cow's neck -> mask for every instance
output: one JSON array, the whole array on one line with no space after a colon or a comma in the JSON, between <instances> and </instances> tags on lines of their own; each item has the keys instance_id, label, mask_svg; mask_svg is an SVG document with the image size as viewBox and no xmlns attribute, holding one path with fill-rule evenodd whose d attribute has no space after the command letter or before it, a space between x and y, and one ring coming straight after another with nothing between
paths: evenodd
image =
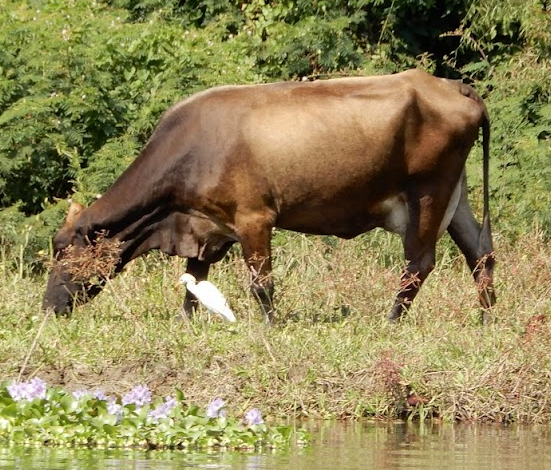
<instances>
[{"instance_id":1,"label":"cow's neck","mask_svg":"<svg viewBox=\"0 0 551 470\"><path fill-rule=\"evenodd\" d=\"M95 239L99 233L104 233L108 239L116 239L120 244L121 267L141 253L135 253L136 247L147 245L147 240L154 234L165 229L163 222L169 217L171 210L160 201L156 204L145 201L130 201L125 204L119 199L116 204L111 204L109 198L104 196L85 211L82 215L81 231L84 236L91 240ZM157 248L151 245L150 249Z\"/></svg>"},{"instance_id":2,"label":"cow's neck","mask_svg":"<svg viewBox=\"0 0 551 470\"><path fill-rule=\"evenodd\" d=\"M141 244L150 236L152 232L163 228L163 223L175 209L172 198L164 176L163 167L154 156L155 145L149 143L141 154L130 166L104 195L82 213L79 223L80 233L91 240L95 238L97 233L105 232L107 237L116 239L121 242L123 259L129 260L133 258L132 249Z\"/></svg>"},{"instance_id":3,"label":"cow's neck","mask_svg":"<svg viewBox=\"0 0 551 470\"><path fill-rule=\"evenodd\" d=\"M144 198L137 200L128 199L122 200L118 199L112 204L108 196L104 196L84 212L82 217L83 233L87 234L90 238L94 238L94 234L103 231L107 232L107 238L117 238L121 241L125 241L131 238L138 236L145 227L165 216L170 212L166 204L161 201L157 201L153 200L149 201Z\"/></svg>"}]
</instances>

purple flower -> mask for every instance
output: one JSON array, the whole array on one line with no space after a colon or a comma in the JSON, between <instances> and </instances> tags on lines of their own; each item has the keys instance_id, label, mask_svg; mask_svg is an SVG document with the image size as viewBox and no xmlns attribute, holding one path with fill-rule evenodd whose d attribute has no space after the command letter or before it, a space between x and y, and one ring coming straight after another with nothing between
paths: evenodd
<instances>
[{"instance_id":1,"label":"purple flower","mask_svg":"<svg viewBox=\"0 0 551 470\"><path fill-rule=\"evenodd\" d=\"M79 399L85 397L89 396L88 397L92 395L89 391L85 390L79 390L75 391L71 394L77 399Z\"/></svg>"},{"instance_id":2,"label":"purple flower","mask_svg":"<svg viewBox=\"0 0 551 470\"><path fill-rule=\"evenodd\" d=\"M71 393L77 399L85 398L89 399L94 398L98 400L107 401L108 399L107 395L101 390L97 389L93 391L85 390L77 390Z\"/></svg>"},{"instance_id":3,"label":"purple flower","mask_svg":"<svg viewBox=\"0 0 551 470\"><path fill-rule=\"evenodd\" d=\"M107 412L112 415L116 416L117 420L117 422L119 422L122 416L122 414L123 410L121 405L117 403L115 398L109 398L107 404Z\"/></svg>"},{"instance_id":4,"label":"purple flower","mask_svg":"<svg viewBox=\"0 0 551 470\"><path fill-rule=\"evenodd\" d=\"M23 400L24 399L28 400L32 400L36 398L45 399L47 386L46 382L37 377L36 377L26 382L14 383L8 386L7 388L10 395L15 401Z\"/></svg>"},{"instance_id":5,"label":"purple flower","mask_svg":"<svg viewBox=\"0 0 551 470\"><path fill-rule=\"evenodd\" d=\"M178 403L173 397L167 396L162 404L156 407L156 408L149 412L148 416L155 422L159 420L167 417L170 412Z\"/></svg>"},{"instance_id":6,"label":"purple flower","mask_svg":"<svg viewBox=\"0 0 551 470\"><path fill-rule=\"evenodd\" d=\"M265 423L264 422L261 413L257 408L253 408L246 413L245 418L245 422L247 426L257 425Z\"/></svg>"},{"instance_id":7,"label":"purple flower","mask_svg":"<svg viewBox=\"0 0 551 470\"><path fill-rule=\"evenodd\" d=\"M123 396L122 401L123 406L130 404L134 404L138 407L143 406L151 402L151 392L147 386L142 385L138 385L133 389L129 392Z\"/></svg>"},{"instance_id":8,"label":"purple flower","mask_svg":"<svg viewBox=\"0 0 551 470\"><path fill-rule=\"evenodd\" d=\"M9 393L13 400L18 401L26 398L26 383L15 383L15 382L6 387Z\"/></svg>"},{"instance_id":9,"label":"purple flower","mask_svg":"<svg viewBox=\"0 0 551 470\"><path fill-rule=\"evenodd\" d=\"M169 411L176 407L178 405L178 401L174 398L170 396L166 396L165 399L164 405L167 411Z\"/></svg>"},{"instance_id":10,"label":"purple flower","mask_svg":"<svg viewBox=\"0 0 551 470\"><path fill-rule=\"evenodd\" d=\"M208 405L206 415L210 418L224 417L226 413L225 414L225 410L222 408L226 405L225 404L224 400L220 398L216 398Z\"/></svg>"},{"instance_id":11,"label":"purple flower","mask_svg":"<svg viewBox=\"0 0 551 470\"><path fill-rule=\"evenodd\" d=\"M98 400L101 400L106 401L108 398L104 391L98 389L93 392L93 396Z\"/></svg>"}]
</instances>

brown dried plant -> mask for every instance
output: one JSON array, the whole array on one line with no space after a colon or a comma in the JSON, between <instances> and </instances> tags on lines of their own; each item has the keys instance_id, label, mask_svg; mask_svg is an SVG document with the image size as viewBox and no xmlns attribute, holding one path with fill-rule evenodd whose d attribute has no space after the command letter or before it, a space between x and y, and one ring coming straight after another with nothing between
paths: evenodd
<instances>
[{"instance_id":1,"label":"brown dried plant","mask_svg":"<svg viewBox=\"0 0 551 470\"><path fill-rule=\"evenodd\" d=\"M107 231L97 232L95 240L89 243L83 248L78 248L71 244L63 250L62 255L59 260L54 260L50 262L50 267L60 267L71 274L73 281L93 281L95 279L108 279L113 276L117 265L120 260L120 240L107 238Z\"/></svg>"},{"instance_id":2,"label":"brown dried plant","mask_svg":"<svg viewBox=\"0 0 551 470\"><path fill-rule=\"evenodd\" d=\"M421 280L419 276L419 272L409 272L405 268L400 279L400 292L407 292L411 290L419 290L422 284Z\"/></svg>"},{"instance_id":3,"label":"brown dried plant","mask_svg":"<svg viewBox=\"0 0 551 470\"><path fill-rule=\"evenodd\" d=\"M490 283L491 279L486 272L486 265L489 259L495 259L494 251L490 253L484 255L478 262L475 268L474 272L478 275L477 286L477 290L479 295L485 291L488 287Z\"/></svg>"},{"instance_id":4,"label":"brown dried plant","mask_svg":"<svg viewBox=\"0 0 551 470\"><path fill-rule=\"evenodd\" d=\"M380 359L373 363L373 375L382 388L382 389L393 401L397 407L402 406L406 396L406 392L401 375L403 364L395 361L392 351L388 350L382 352Z\"/></svg>"}]
</instances>

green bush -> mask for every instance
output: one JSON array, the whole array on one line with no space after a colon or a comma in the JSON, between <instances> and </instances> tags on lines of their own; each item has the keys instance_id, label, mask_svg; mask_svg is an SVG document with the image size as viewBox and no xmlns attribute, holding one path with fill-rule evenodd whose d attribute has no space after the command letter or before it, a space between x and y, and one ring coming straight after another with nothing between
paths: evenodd
<instances>
[{"instance_id":1,"label":"green bush","mask_svg":"<svg viewBox=\"0 0 551 470\"><path fill-rule=\"evenodd\" d=\"M549 61L551 45L551 17L538 0L501 2L497 0L476 3L465 0L427 1L397 0L256 0L219 2L215 0L164 1L156 0L118 0L89 2L85 0L0 0L0 235L4 253L25 246L26 260L35 262L35 251L48 249L49 238L58 227L68 197L87 203L105 190L138 154L165 109L175 102L199 90L215 85L355 74L387 73L417 66L443 75L471 79L487 100L493 120L492 187L494 213L500 215L498 227L515 234L529 229L535 217L546 233L550 233L548 167L549 155ZM475 158L469 164L472 168L471 186L478 187L479 161Z\"/></svg>"}]
</instances>

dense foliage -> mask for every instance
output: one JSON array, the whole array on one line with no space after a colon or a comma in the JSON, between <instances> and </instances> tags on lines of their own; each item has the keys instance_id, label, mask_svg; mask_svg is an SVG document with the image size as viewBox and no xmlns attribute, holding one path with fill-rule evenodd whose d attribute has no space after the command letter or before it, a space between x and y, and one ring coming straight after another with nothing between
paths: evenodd
<instances>
[{"instance_id":1,"label":"dense foliage","mask_svg":"<svg viewBox=\"0 0 551 470\"><path fill-rule=\"evenodd\" d=\"M0 244L3 253L20 252L20 259L34 260L38 251L47 249L49 237L60 224L70 197L86 203L105 190L139 152L163 111L171 104L201 89L226 83L250 83L355 74L387 73L417 66L442 75L474 81L488 102L494 122L492 189L494 214L499 214L498 228L512 236L530 228L535 220L547 233L551 233L551 172L549 168L551 125L551 15L545 2L537 1L413 0L256 0L220 2L216 0L94 0L0 0ZM472 187L479 187L480 166L476 157L471 159Z\"/></svg>"}]
</instances>

